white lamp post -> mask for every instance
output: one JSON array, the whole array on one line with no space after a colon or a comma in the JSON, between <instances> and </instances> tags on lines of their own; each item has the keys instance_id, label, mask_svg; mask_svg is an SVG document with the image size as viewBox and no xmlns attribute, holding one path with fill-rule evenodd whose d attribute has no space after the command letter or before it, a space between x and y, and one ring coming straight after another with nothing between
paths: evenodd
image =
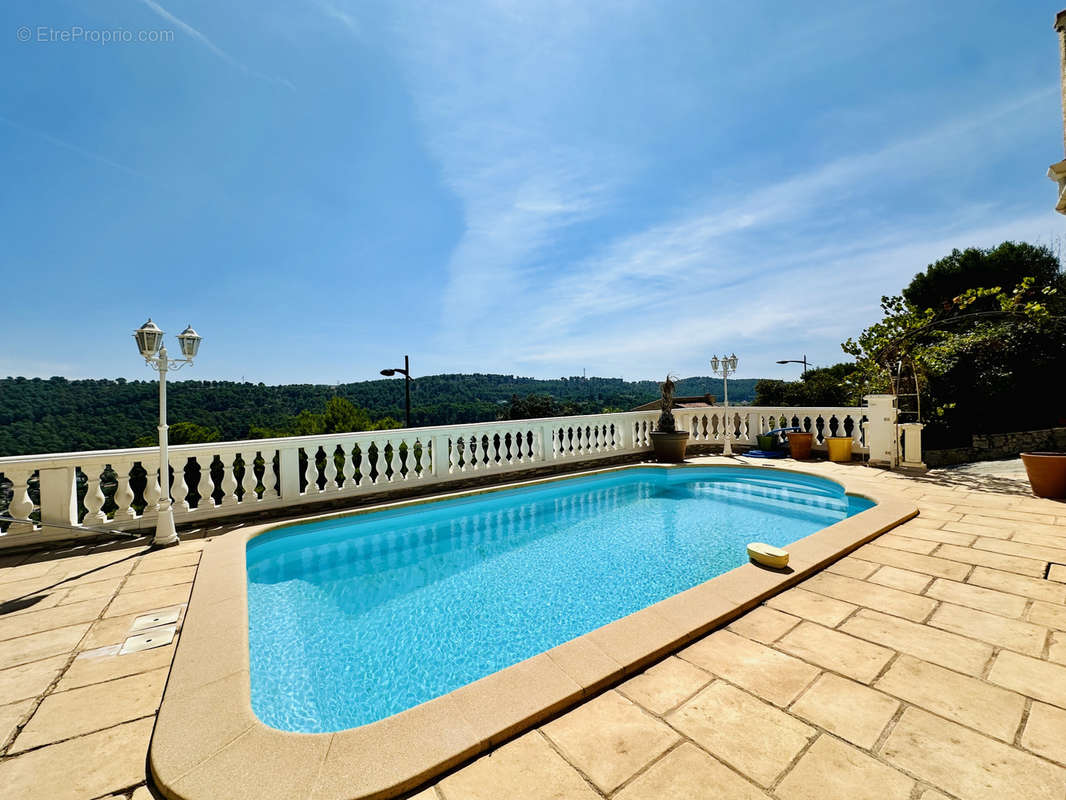
<instances>
[{"instance_id":1,"label":"white lamp post","mask_svg":"<svg viewBox=\"0 0 1066 800\"><path fill-rule=\"evenodd\" d=\"M731 446L732 422L729 415L728 392L728 376L735 373L737 369L738 359L735 353L727 357L723 356L720 360L717 355L713 356L710 362L714 374L722 376L724 393L724 409L725 423L723 455L728 456L734 455Z\"/></svg>"},{"instance_id":2,"label":"white lamp post","mask_svg":"<svg viewBox=\"0 0 1066 800\"><path fill-rule=\"evenodd\" d=\"M178 337L182 358L169 360L163 340L164 334L150 319L133 334L140 352L147 364L159 372L159 419L158 432L160 455L160 467L159 471L160 491L157 507L157 524L152 546L165 547L178 544L179 540L176 532L170 494L170 480L168 456L168 428L166 420L166 375L169 370L175 370L192 363L202 339L189 325Z\"/></svg>"}]
</instances>

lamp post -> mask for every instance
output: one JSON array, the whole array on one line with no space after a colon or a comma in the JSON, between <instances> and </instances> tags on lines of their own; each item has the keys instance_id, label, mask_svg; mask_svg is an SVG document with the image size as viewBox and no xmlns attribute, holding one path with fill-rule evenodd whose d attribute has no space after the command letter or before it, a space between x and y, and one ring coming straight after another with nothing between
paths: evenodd
<instances>
[{"instance_id":1,"label":"lamp post","mask_svg":"<svg viewBox=\"0 0 1066 800\"><path fill-rule=\"evenodd\" d=\"M805 353L801 360L779 360L775 363L779 364L798 363L803 363L803 371L801 377L805 377L808 370L808 363Z\"/></svg>"},{"instance_id":2,"label":"lamp post","mask_svg":"<svg viewBox=\"0 0 1066 800\"><path fill-rule=\"evenodd\" d=\"M398 373L402 374L405 379L405 427L411 428L410 411L410 387L411 379L409 367L409 356L405 355L404 368L399 368L381 369L380 374L387 377L391 377Z\"/></svg>"},{"instance_id":3,"label":"lamp post","mask_svg":"<svg viewBox=\"0 0 1066 800\"><path fill-rule=\"evenodd\" d=\"M724 356L720 359L717 355L713 356L710 362L714 374L723 376L724 407L725 411L725 434L723 455L728 456L734 455L731 446L732 423L729 417L728 390L728 376L735 373L737 369L738 359L735 353L729 356Z\"/></svg>"},{"instance_id":4,"label":"lamp post","mask_svg":"<svg viewBox=\"0 0 1066 800\"><path fill-rule=\"evenodd\" d=\"M170 359L163 341L164 333L150 319L133 334L140 352L147 364L159 373L159 420L158 431L160 458L159 478L160 492L156 507L157 519L155 534L152 543L154 547L167 547L180 543L175 528L170 490L170 479L168 455L168 428L166 420L166 375L169 370L175 370L192 363L202 339L189 325L178 337L182 358Z\"/></svg>"}]
</instances>

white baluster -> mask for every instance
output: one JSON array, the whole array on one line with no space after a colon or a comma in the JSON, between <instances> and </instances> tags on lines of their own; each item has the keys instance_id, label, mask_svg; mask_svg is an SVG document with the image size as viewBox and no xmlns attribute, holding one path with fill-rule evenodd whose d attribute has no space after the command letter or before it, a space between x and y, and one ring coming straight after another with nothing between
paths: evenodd
<instances>
[{"instance_id":1,"label":"white baluster","mask_svg":"<svg viewBox=\"0 0 1066 800\"><path fill-rule=\"evenodd\" d=\"M338 486L336 480L338 474L335 461L335 455L337 446L337 442L327 442L323 448L325 456L324 475L326 482L324 488L326 492L333 492L338 490Z\"/></svg>"},{"instance_id":2,"label":"white baluster","mask_svg":"<svg viewBox=\"0 0 1066 800\"><path fill-rule=\"evenodd\" d=\"M143 513L148 514L154 514L159 500L161 496L161 491L158 468L158 462L154 464L150 462L141 462L142 466L146 471L146 487L144 491L144 495L146 506Z\"/></svg>"},{"instance_id":3,"label":"white baluster","mask_svg":"<svg viewBox=\"0 0 1066 800\"><path fill-rule=\"evenodd\" d=\"M171 463L173 470L173 481L171 489L171 496L175 512L187 512L191 509L188 500L188 488L185 476L185 467L188 460L188 456L177 456ZM205 499L211 508L212 500L209 496ZM202 497L199 502L203 503L205 498Z\"/></svg>"},{"instance_id":4,"label":"white baluster","mask_svg":"<svg viewBox=\"0 0 1066 800\"><path fill-rule=\"evenodd\" d=\"M128 520L136 517L136 512L132 505L135 496L130 484L130 471L132 464L120 464L116 470L117 486L114 498L117 508L114 514L114 520Z\"/></svg>"},{"instance_id":5,"label":"white baluster","mask_svg":"<svg viewBox=\"0 0 1066 800\"><path fill-rule=\"evenodd\" d=\"M303 447L306 457L306 462L304 475L306 483L305 494L310 495L319 493L317 459L318 445L307 445Z\"/></svg>"},{"instance_id":6,"label":"white baluster","mask_svg":"<svg viewBox=\"0 0 1066 800\"><path fill-rule=\"evenodd\" d=\"M240 483L240 487L243 493L241 503L253 503L259 500L256 490L257 480L255 474L255 461L258 455L254 450L249 454L242 451L241 456L244 463L244 471Z\"/></svg>"},{"instance_id":7,"label":"white baluster","mask_svg":"<svg viewBox=\"0 0 1066 800\"><path fill-rule=\"evenodd\" d=\"M219 458L223 468L223 474L221 483L222 497L219 506L229 506L236 505L238 498L236 493L237 485L235 461L236 459L236 454L231 452L227 454L220 454Z\"/></svg>"},{"instance_id":8,"label":"white baluster","mask_svg":"<svg viewBox=\"0 0 1066 800\"><path fill-rule=\"evenodd\" d=\"M87 510L86 514L81 523L88 526L98 525L107 522L107 516L102 510L105 500L101 487L100 465L90 465L85 468L87 483L87 491L83 502Z\"/></svg>"},{"instance_id":9,"label":"white baluster","mask_svg":"<svg viewBox=\"0 0 1066 800\"><path fill-rule=\"evenodd\" d=\"M343 459L341 474L343 479L341 489L345 491L356 487L355 478L354 480L355 468L352 456L352 445L348 442L342 443Z\"/></svg>"},{"instance_id":10,"label":"white baluster","mask_svg":"<svg viewBox=\"0 0 1066 800\"><path fill-rule=\"evenodd\" d=\"M5 467L5 475L13 484L13 496L8 509L11 516L20 519L29 519L34 509L34 504L30 497L28 489L28 483L34 471L30 470L10 470ZM12 523L7 531L8 535L33 531L33 525L29 523Z\"/></svg>"}]
</instances>

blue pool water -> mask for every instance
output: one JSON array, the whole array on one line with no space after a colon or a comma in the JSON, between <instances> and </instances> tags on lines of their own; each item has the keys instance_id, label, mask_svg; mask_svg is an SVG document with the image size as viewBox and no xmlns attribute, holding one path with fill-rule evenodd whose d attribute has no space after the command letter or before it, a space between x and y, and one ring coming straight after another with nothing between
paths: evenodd
<instances>
[{"instance_id":1,"label":"blue pool water","mask_svg":"<svg viewBox=\"0 0 1066 800\"><path fill-rule=\"evenodd\" d=\"M772 471L712 467L675 469L641 468L434 503L281 528L249 541L247 555L252 704L261 721L280 729L305 732L332 732L375 721L443 694L707 580L747 561L745 544L758 539L781 547L873 505L866 499L846 496L840 486L827 480Z\"/></svg>"}]
</instances>

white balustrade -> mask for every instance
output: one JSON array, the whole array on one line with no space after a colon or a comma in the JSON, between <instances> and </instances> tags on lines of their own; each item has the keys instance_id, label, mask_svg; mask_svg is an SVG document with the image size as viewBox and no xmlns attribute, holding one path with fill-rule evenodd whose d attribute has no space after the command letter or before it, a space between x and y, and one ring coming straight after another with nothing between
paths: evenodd
<instances>
[{"instance_id":1,"label":"white balustrade","mask_svg":"<svg viewBox=\"0 0 1066 800\"><path fill-rule=\"evenodd\" d=\"M241 442L178 445L170 448L175 521L181 525L272 508L281 509L316 501L401 490L416 484L445 484L478 476L500 474L554 464L594 464L612 457L649 452L659 411L634 412L297 437ZM128 530L155 527L155 505L160 495L158 457L154 448L132 449L0 458L0 475L12 483L11 516L26 520L39 511L40 528L12 522L0 537L0 547L71 536L59 525ZM678 429L690 432L690 446L721 446L728 428L734 445L754 446L756 434L776 428L796 426L815 433L815 448L822 449L834 423L838 433L851 430L854 454L869 453L868 442L883 436L886 424L893 429L888 440L895 446L894 414L888 415L883 397L874 396L868 408L731 407L729 420L721 407L674 410ZM920 458L920 432L907 431L908 461ZM30 488L36 474L40 501L35 504ZM115 475L113 493L109 501L103 487L113 485L105 470ZM219 481L211 475L216 457L222 466ZM79 492L87 513L79 520ZM192 488L186 478L186 468L191 476L200 475ZM261 458L263 478L255 474ZM238 478L238 462L243 462L243 474Z\"/></svg>"}]
</instances>

